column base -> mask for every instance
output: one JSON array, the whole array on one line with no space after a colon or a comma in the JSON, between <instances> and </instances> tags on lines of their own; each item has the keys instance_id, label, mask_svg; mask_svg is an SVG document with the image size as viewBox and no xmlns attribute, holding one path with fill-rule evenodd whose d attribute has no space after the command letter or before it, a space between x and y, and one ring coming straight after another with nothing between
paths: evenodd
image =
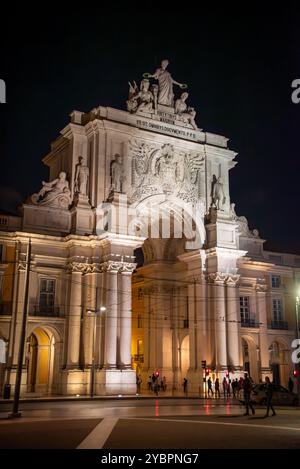
<instances>
[{"instance_id":1,"label":"column base","mask_svg":"<svg viewBox=\"0 0 300 469\"><path fill-rule=\"evenodd\" d=\"M136 374L134 370L130 369L126 370L112 369L104 369L96 372L95 379L95 395L135 395L137 391L136 390Z\"/></svg>"},{"instance_id":2,"label":"column base","mask_svg":"<svg viewBox=\"0 0 300 469\"><path fill-rule=\"evenodd\" d=\"M85 371L78 369L72 369L70 368L62 370L61 377L61 394L66 395L87 395L89 390L89 380L90 372Z\"/></svg>"}]
</instances>

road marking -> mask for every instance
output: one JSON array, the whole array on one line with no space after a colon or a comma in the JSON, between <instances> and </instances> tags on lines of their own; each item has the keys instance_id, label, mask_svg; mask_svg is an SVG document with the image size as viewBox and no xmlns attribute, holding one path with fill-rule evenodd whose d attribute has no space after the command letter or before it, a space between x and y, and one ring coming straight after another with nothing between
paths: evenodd
<instances>
[{"instance_id":1,"label":"road marking","mask_svg":"<svg viewBox=\"0 0 300 469\"><path fill-rule=\"evenodd\" d=\"M300 431L300 428L294 427L279 426L271 425L264 425L241 423L224 422L204 421L191 420L177 419L152 418L145 418L131 417L133 418L128 418L128 420L146 420L154 422L158 421L165 422L178 422L189 423L206 424L217 425L234 426L238 426L247 427L247 429L251 428L252 427L265 429L264 428L295 431Z\"/></svg>"},{"instance_id":2,"label":"road marking","mask_svg":"<svg viewBox=\"0 0 300 469\"><path fill-rule=\"evenodd\" d=\"M76 449L101 449L104 445L106 441L109 437L119 419L117 418L104 418L92 431L80 444Z\"/></svg>"}]
</instances>

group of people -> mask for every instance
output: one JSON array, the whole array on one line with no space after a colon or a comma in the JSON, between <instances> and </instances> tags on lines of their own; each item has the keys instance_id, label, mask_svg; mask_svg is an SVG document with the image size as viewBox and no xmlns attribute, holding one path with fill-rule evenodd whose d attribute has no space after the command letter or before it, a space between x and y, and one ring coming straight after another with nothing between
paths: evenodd
<instances>
[{"instance_id":1,"label":"group of people","mask_svg":"<svg viewBox=\"0 0 300 469\"><path fill-rule=\"evenodd\" d=\"M245 415L249 415L249 410L251 410L253 416L255 413L255 409L251 400L251 393L254 383L251 377L246 372L243 378L231 380L224 377L222 383L223 390L223 394L224 398L230 397L232 392L233 397L238 398L244 397L245 411ZM270 377L265 377L266 391L266 417L269 416L270 411L272 411L272 416L276 415L272 402L274 387L269 378ZM220 385L218 377L214 383L214 391L213 388L213 383L211 378L209 377L207 382L208 392L207 391L208 397L220 397ZM292 392L294 384L291 378L289 380L289 390Z\"/></svg>"},{"instance_id":2,"label":"group of people","mask_svg":"<svg viewBox=\"0 0 300 469\"><path fill-rule=\"evenodd\" d=\"M244 378L241 377L238 381L238 378L231 380L224 377L222 383L223 394L224 398L233 396L235 398L240 398L244 387ZM221 397L220 389L220 385L219 378L216 378L214 384L210 376L207 381L207 391L208 397Z\"/></svg>"},{"instance_id":3,"label":"group of people","mask_svg":"<svg viewBox=\"0 0 300 469\"><path fill-rule=\"evenodd\" d=\"M148 391L153 391L157 396L160 390L162 390L164 393L167 389L167 381L165 376L164 375L161 379L158 374L157 376L154 372L151 377L151 374L148 379Z\"/></svg>"}]
</instances>

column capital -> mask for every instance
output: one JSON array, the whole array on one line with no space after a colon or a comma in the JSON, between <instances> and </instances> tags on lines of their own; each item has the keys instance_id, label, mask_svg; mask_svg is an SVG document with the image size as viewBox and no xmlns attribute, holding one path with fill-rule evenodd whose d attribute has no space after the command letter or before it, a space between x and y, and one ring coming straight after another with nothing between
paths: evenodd
<instances>
[{"instance_id":1,"label":"column capital","mask_svg":"<svg viewBox=\"0 0 300 469\"><path fill-rule=\"evenodd\" d=\"M69 262L68 262L66 266L66 269L68 273L81 273L81 274L85 273L89 264L81 262L73 261Z\"/></svg>"},{"instance_id":2,"label":"column capital","mask_svg":"<svg viewBox=\"0 0 300 469\"><path fill-rule=\"evenodd\" d=\"M254 287L256 291L256 292L261 293L266 293L266 292L268 288L265 278L257 278Z\"/></svg>"},{"instance_id":3,"label":"column capital","mask_svg":"<svg viewBox=\"0 0 300 469\"><path fill-rule=\"evenodd\" d=\"M239 282L240 276L239 274L235 274L219 272L214 272L216 273L212 273L208 274L207 278L210 283L214 283L220 285L236 286Z\"/></svg>"},{"instance_id":4,"label":"column capital","mask_svg":"<svg viewBox=\"0 0 300 469\"><path fill-rule=\"evenodd\" d=\"M212 283L219 285L225 285L226 279L227 281L228 274L227 274L220 272L217 272L213 273L209 273L207 277L209 282Z\"/></svg>"},{"instance_id":5,"label":"column capital","mask_svg":"<svg viewBox=\"0 0 300 469\"><path fill-rule=\"evenodd\" d=\"M226 282L227 285L230 286L234 287L237 286L240 279L240 274L228 274Z\"/></svg>"}]
</instances>

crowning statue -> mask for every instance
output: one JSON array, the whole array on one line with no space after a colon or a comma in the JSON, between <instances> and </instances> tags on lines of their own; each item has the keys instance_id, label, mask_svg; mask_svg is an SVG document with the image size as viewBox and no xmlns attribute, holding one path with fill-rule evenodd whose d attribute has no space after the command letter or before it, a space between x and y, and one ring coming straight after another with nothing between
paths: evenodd
<instances>
[{"instance_id":1,"label":"crowning statue","mask_svg":"<svg viewBox=\"0 0 300 469\"><path fill-rule=\"evenodd\" d=\"M166 59L162 60L160 69L159 67L154 74L143 74L147 78L153 78L158 80L158 104L169 106L174 106L174 101L173 84L178 85L181 89L187 88L187 85L178 82L173 79L171 75L167 70L168 64L169 66L169 61Z\"/></svg>"},{"instance_id":2,"label":"crowning statue","mask_svg":"<svg viewBox=\"0 0 300 469\"><path fill-rule=\"evenodd\" d=\"M111 161L110 167L111 187L111 192L117 192L122 193L122 186L124 178L123 173L123 159L119 154L115 154L114 158L115 159Z\"/></svg>"},{"instance_id":3,"label":"crowning statue","mask_svg":"<svg viewBox=\"0 0 300 469\"><path fill-rule=\"evenodd\" d=\"M31 196L31 202L34 204L66 209L68 208L71 202L71 194L68 181L66 179L66 172L60 172L58 178L54 179L53 181L49 182L42 181L43 186L41 190Z\"/></svg>"},{"instance_id":4,"label":"crowning statue","mask_svg":"<svg viewBox=\"0 0 300 469\"><path fill-rule=\"evenodd\" d=\"M80 156L78 159L79 162L77 163L75 172L74 191L75 193L87 196L88 189L89 169L84 163L84 158Z\"/></svg>"}]
</instances>

